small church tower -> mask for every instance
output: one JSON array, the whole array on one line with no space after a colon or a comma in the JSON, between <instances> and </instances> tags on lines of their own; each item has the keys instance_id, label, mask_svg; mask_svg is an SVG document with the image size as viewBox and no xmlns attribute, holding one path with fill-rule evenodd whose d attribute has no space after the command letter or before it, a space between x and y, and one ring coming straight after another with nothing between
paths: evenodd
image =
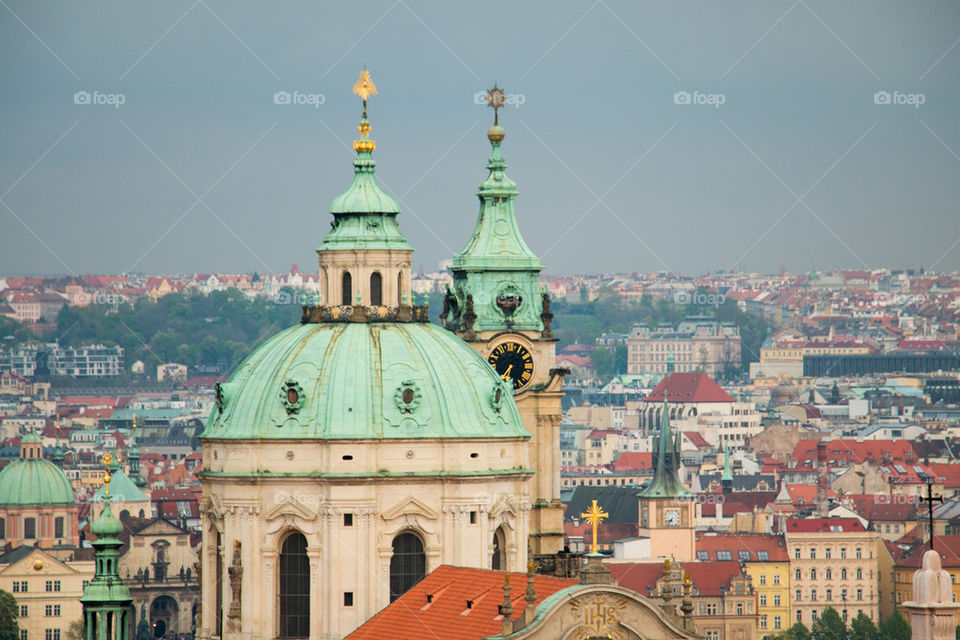
<instances>
[{"instance_id":1,"label":"small church tower","mask_svg":"<svg viewBox=\"0 0 960 640\"><path fill-rule=\"evenodd\" d=\"M109 491L110 476L106 475L105 483L104 507L100 515L91 525L90 529L97 539L91 543L95 550L95 576L85 588L80 599L83 608L84 640L130 640L130 611L132 600L129 589L119 575L119 558L122 542L118 537L123 529L122 524L112 512Z\"/></svg>"}]
</instances>

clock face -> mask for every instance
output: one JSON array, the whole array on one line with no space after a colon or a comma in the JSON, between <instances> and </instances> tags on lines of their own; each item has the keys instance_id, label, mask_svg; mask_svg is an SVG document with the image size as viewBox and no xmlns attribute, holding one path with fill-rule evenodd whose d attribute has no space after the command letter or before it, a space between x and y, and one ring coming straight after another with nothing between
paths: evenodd
<instances>
[{"instance_id":1,"label":"clock face","mask_svg":"<svg viewBox=\"0 0 960 640\"><path fill-rule=\"evenodd\" d=\"M669 509L664 511L664 519L665 523L669 526L678 526L680 523L680 511L676 509Z\"/></svg>"},{"instance_id":2,"label":"clock face","mask_svg":"<svg viewBox=\"0 0 960 640\"><path fill-rule=\"evenodd\" d=\"M506 342L495 347L487 359L489 363L503 380L508 382L512 381L514 389L519 389L529 382L533 373L533 361L532 356L526 348L516 343Z\"/></svg>"}]
</instances>

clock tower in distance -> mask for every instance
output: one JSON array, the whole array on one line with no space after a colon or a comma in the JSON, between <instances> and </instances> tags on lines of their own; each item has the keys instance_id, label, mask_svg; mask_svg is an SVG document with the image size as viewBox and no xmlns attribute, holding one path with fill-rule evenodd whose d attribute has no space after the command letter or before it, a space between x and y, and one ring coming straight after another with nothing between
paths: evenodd
<instances>
[{"instance_id":1,"label":"clock tower in distance","mask_svg":"<svg viewBox=\"0 0 960 640\"><path fill-rule=\"evenodd\" d=\"M503 105L504 93L495 87L488 92L488 104L495 109L495 123L486 133L493 149L487 164L489 174L479 187L480 210L475 229L465 248L452 259L453 288L447 292L441 317L444 325L474 347L504 380L512 384L516 403L527 431L532 434L531 457L536 469L532 487L529 544L531 556L555 554L563 549L563 508L560 497L559 427L562 415L561 403L563 378L567 371L556 366L556 341L552 334L549 296L540 285L541 262L523 240L516 221L514 203L517 192L516 184L505 175L506 164L500 148L506 132L498 123L498 109Z\"/></svg>"},{"instance_id":2,"label":"clock tower in distance","mask_svg":"<svg viewBox=\"0 0 960 640\"><path fill-rule=\"evenodd\" d=\"M680 467L680 432L673 438L669 422L669 410L664 403L659 434L654 439L655 475L650 485L641 492L639 499L640 525L639 534L650 539L650 557L666 557L681 562L695 561L695 496L685 489L679 477Z\"/></svg>"}]
</instances>

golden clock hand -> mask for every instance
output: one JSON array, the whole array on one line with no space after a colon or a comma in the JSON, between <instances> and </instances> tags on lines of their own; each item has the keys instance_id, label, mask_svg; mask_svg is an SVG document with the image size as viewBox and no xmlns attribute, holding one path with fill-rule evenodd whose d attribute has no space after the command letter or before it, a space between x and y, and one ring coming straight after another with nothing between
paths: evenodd
<instances>
[{"instance_id":1,"label":"golden clock hand","mask_svg":"<svg viewBox=\"0 0 960 640\"><path fill-rule=\"evenodd\" d=\"M501 376L501 378L505 381L509 381L510 379L510 373L512 369L512 365L511 363Z\"/></svg>"}]
</instances>

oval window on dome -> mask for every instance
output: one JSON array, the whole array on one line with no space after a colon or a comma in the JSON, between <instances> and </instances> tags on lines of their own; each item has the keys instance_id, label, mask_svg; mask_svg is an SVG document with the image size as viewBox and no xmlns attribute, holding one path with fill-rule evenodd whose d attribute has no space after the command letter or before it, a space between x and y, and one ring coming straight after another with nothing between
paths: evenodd
<instances>
[{"instance_id":1,"label":"oval window on dome","mask_svg":"<svg viewBox=\"0 0 960 640\"><path fill-rule=\"evenodd\" d=\"M282 402L288 414L297 414L302 407L304 399L303 390L302 386L296 380L286 380L282 386L279 395Z\"/></svg>"},{"instance_id":2,"label":"oval window on dome","mask_svg":"<svg viewBox=\"0 0 960 640\"><path fill-rule=\"evenodd\" d=\"M413 389L409 388L403 389L402 398L403 403L408 405L412 403L414 398L414 394Z\"/></svg>"},{"instance_id":3,"label":"oval window on dome","mask_svg":"<svg viewBox=\"0 0 960 640\"><path fill-rule=\"evenodd\" d=\"M287 402L292 405L298 404L299 400L299 394L295 388L287 388Z\"/></svg>"}]
</instances>

